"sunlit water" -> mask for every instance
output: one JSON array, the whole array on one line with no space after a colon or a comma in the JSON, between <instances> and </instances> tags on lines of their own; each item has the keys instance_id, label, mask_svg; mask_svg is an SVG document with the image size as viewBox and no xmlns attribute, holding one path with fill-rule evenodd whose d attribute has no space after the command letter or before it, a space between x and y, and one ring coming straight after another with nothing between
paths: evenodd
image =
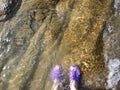
<instances>
[{"instance_id":1,"label":"sunlit water","mask_svg":"<svg viewBox=\"0 0 120 90\"><path fill-rule=\"evenodd\" d=\"M107 25L107 30L105 30L104 34L104 38L107 44L105 45L105 49L104 53L106 66L109 70L110 71L107 77L107 89L112 88L112 90L116 90L116 86L120 80L120 57L114 54L117 54L113 51L114 52L110 52L112 51L111 44L113 48L114 47L118 48L117 50L120 50L119 44L117 39L118 38L118 34L111 35L111 33L115 32L113 31L118 32L119 30L120 29L116 29L114 24L110 22L112 22L112 20L110 20ZM2 48L0 52L0 57L4 56L7 53L11 50L11 45L9 44L10 40L10 38L9 34L12 34L8 32L6 32L6 37L5 35L4 40L3 38L1 39L2 36L0 34L0 42L1 42L5 41L4 42L6 46L3 50ZM120 18L119 11L120 9L118 8L119 6L120 0L115 0L114 6L115 10L115 14L110 18L114 18L118 17L119 18L118 21ZM11 67L9 66L4 66L3 69L3 71L8 69ZM2 77L6 77L6 74L3 74ZM109 48L111 48L111 51L109 51ZM109 52L113 53L109 55ZM1 48L3 45L0 46ZM117 47L115 46L116 44L117 46ZM68 88L68 87L69 86L65 87ZM113 41L115 40L116 40L117 41ZM118 28L120 28L119 26ZM116 51L116 49L114 50Z\"/></svg>"}]
</instances>

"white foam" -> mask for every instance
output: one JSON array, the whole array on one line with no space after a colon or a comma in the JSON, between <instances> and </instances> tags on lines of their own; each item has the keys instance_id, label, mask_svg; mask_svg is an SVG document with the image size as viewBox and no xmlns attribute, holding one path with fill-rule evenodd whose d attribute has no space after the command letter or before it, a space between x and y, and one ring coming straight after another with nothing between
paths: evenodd
<instances>
[{"instance_id":1,"label":"white foam","mask_svg":"<svg viewBox=\"0 0 120 90\"><path fill-rule=\"evenodd\" d=\"M108 90L110 88L112 88L112 90L116 90L116 86L120 80L120 59L112 59L110 60L109 60L108 64L108 68L110 72L107 78L107 86Z\"/></svg>"},{"instance_id":2,"label":"white foam","mask_svg":"<svg viewBox=\"0 0 120 90\"><path fill-rule=\"evenodd\" d=\"M116 87L118 83L120 80L120 59L118 58L110 59L110 58L106 51L104 51L105 63L107 68L109 69L109 73L107 77L107 89L117 90L116 89ZM120 0L114 0L114 8L116 9L115 12L114 16L118 17L119 10L117 10L119 6L117 5L120 4ZM107 28L108 32L107 33L110 33L115 30L114 27L115 26L113 26L109 24L108 23ZM104 33L104 37L107 36L106 32ZM108 39L107 41L109 41ZM114 42L113 43L114 45ZM107 45L106 46L107 48Z\"/></svg>"},{"instance_id":3,"label":"white foam","mask_svg":"<svg viewBox=\"0 0 120 90\"><path fill-rule=\"evenodd\" d=\"M5 66L4 65L3 70L6 70L7 68L7 66Z\"/></svg>"},{"instance_id":4,"label":"white foam","mask_svg":"<svg viewBox=\"0 0 120 90\"><path fill-rule=\"evenodd\" d=\"M114 15L116 18L119 14L120 16L119 10L117 10L119 6L117 5L120 4L120 0L114 0L114 8L116 9Z\"/></svg>"},{"instance_id":5,"label":"white foam","mask_svg":"<svg viewBox=\"0 0 120 90\"><path fill-rule=\"evenodd\" d=\"M110 33L114 30L114 26L113 26L109 24L106 25L107 29L108 30L104 30L103 37L104 38Z\"/></svg>"},{"instance_id":6,"label":"white foam","mask_svg":"<svg viewBox=\"0 0 120 90\"><path fill-rule=\"evenodd\" d=\"M11 41L10 40L8 37L4 40L7 42Z\"/></svg>"},{"instance_id":7,"label":"white foam","mask_svg":"<svg viewBox=\"0 0 120 90\"><path fill-rule=\"evenodd\" d=\"M3 53L1 53L0 56L1 58L3 55Z\"/></svg>"},{"instance_id":8,"label":"white foam","mask_svg":"<svg viewBox=\"0 0 120 90\"><path fill-rule=\"evenodd\" d=\"M2 77L6 77L6 74L3 74Z\"/></svg>"},{"instance_id":9,"label":"white foam","mask_svg":"<svg viewBox=\"0 0 120 90\"><path fill-rule=\"evenodd\" d=\"M117 9L118 7L119 2L120 4L120 0L114 0L114 8Z\"/></svg>"},{"instance_id":10,"label":"white foam","mask_svg":"<svg viewBox=\"0 0 120 90\"><path fill-rule=\"evenodd\" d=\"M112 26L108 24L108 30L110 34L113 30L113 26Z\"/></svg>"},{"instance_id":11,"label":"white foam","mask_svg":"<svg viewBox=\"0 0 120 90\"><path fill-rule=\"evenodd\" d=\"M8 45L6 52L9 52L11 49L11 45Z\"/></svg>"}]
</instances>

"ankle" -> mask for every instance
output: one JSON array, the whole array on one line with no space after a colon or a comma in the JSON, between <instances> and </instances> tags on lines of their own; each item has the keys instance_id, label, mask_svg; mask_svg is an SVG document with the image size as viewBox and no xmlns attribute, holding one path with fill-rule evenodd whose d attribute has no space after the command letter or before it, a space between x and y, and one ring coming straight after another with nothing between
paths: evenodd
<instances>
[{"instance_id":1,"label":"ankle","mask_svg":"<svg viewBox=\"0 0 120 90\"><path fill-rule=\"evenodd\" d=\"M70 82L70 86L71 90L79 90L77 88L78 86L75 80L71 80Z\"/></svg>"}]
</instances>

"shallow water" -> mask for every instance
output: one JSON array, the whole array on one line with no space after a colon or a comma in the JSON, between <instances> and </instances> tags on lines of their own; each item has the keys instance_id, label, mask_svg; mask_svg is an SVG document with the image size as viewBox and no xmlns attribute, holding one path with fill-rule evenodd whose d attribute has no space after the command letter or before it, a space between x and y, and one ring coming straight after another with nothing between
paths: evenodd
<instances>
[{"instance_id":1,"label":"shallow water","mask_svg":"<svg viewBox=\"0 0 120 90\"><path fill-rule=\"evenodd\" d=\"M82 0L81 1L73 0L59 1L59 0L48 2L48 0L41 1L39 0L33 1L35 0L22 0L20 9L16 13L13 17L9 19L5 19L6 21L0 23L0 72L0 90L50 90L52 83L50 78L50 74L51 68L54 64L62 64L66 71L71 63L75 63L79 65L83 73L82 78L81 86L87 90L91 90L96 89L104 90L107 88L111 88L115 90L120 77L119 65L120 56L119 58L120 45L119 36L120 38L119 23L120 19L119 14L119 0L115 0L115 4L113 5L115 9L115 13L108 21L108 16L110 18L111 4L112 0L108 0L104 1L100 0L96 1ZM106 29L104 31L104 49L102 42L102 33L106 19L107 23ZM103 55L103 49L104 51L104 58ZM31 3L27 5L26 3Z\"/></svg>"}]
</instances>

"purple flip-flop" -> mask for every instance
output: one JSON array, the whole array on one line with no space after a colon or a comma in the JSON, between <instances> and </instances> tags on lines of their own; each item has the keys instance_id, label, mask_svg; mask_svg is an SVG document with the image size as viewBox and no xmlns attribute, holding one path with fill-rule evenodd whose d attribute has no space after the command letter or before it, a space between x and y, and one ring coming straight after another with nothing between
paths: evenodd
<instances>
[{"instance_id":1,"label":"purple flip-flop","mask_svg":"<svg viewBox=\"0 0 120 90\"><path fill-rule=\"evenodd\" d=\"M81 74L80 69L76 64L75 66L74 64L70 66L69 71L69 78L70 80L74 80L78 83L80 83L80 76Z\"/></svg>"},{"instance_id":2,"label":"purple flip-flop","mask_svg":"<svg viewBox=\"0 0 120 90\"><path fill-rule=\"evenodd\" d=\"M52 81L57 80L62 81L63 75L63 70L61 65L55 65L52 70L51 75Z\"/></svg>"}]
</instances>

